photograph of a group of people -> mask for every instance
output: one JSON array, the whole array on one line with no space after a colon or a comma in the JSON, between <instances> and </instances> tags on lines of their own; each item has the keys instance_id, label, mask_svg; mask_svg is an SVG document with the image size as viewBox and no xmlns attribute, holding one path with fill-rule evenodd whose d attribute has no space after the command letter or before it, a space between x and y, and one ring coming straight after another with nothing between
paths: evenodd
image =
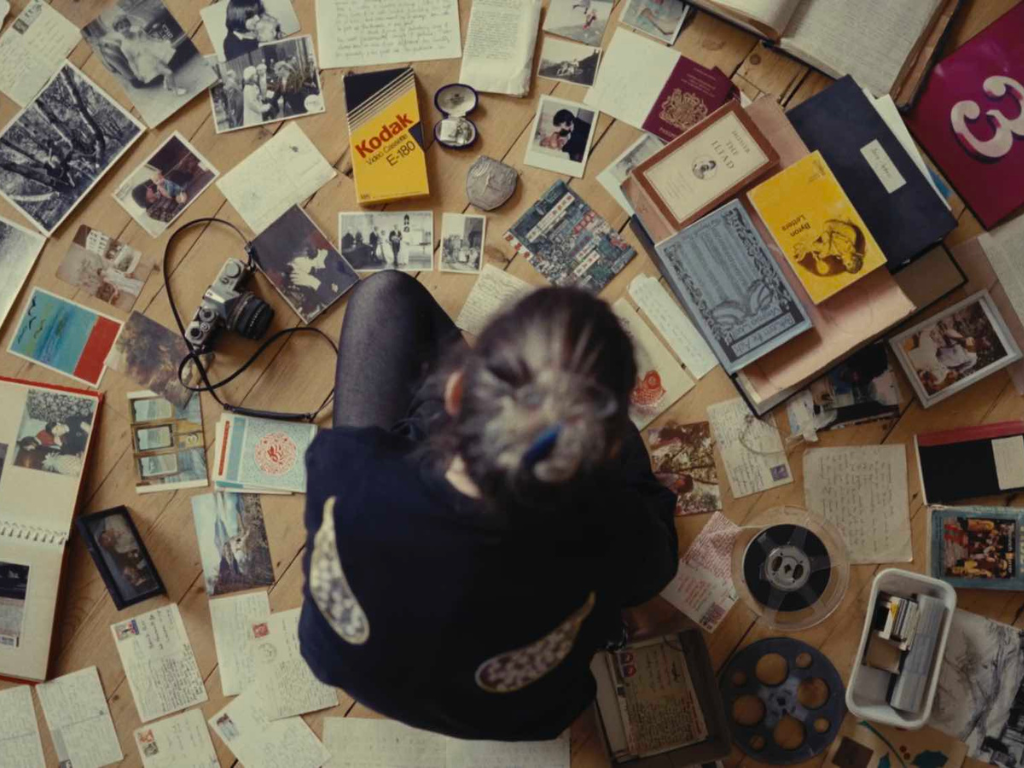
<instances>
[{"instance_id":1,"label":"photograph of a group of people","mask_svg":"<svg viewBox=\"0 0 1024 768\"><path fill-rule=\"evenodd\" d=\"M340 253L356 271L376 271L388 269L404 271L429 271L433 269L433 213L428 212L397 212L341 213L339 217Z\"/></svg>"},{"instance_id":2,"label":"photograph of a group of people","mask_svg":"<svg viewBox=\"0 0 1024 768\"><path fill-rule=\"evenodd\" d=\"M1011 579L1016 575L1017 541L1016 523L1008 520L977 518L956 518L944 524L943 534L946 544L944 551L944 566L946 576L989 579Z\"/></svg>"},{"instance_id":3,"label":"photograph of a group of people","mask_svg":"<svg viewBox=\"0 0 1024 768\"><path fill-rule=\"evenodd\" d=\"M323 112L325 108L311 37L304 36L261 45L233 59L214 65L220 80L211 90L216 129L220 133Z\"/></svg>"}]
</instances>

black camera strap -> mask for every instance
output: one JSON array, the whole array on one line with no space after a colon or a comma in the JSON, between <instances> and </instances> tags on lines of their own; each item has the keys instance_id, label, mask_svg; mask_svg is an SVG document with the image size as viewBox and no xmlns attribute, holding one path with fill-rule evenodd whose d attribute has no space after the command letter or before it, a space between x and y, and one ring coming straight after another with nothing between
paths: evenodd
<instances>
[{"instance_id":1,"label":"black camera strap","mask_svg":"<svg viewBox=\"0 0 1024 768\"><path fill-rule=\"evenodd\" d=\"M253 409L227 403L218 395L217 390L229 384L244 372L277 340L288 335L300 333L314 333L324 338L338 354L338 348L334 341L320 329L310 326L301 326L283 329L275 333L263 342L257 350L233 373L213 384L201 357L207 352L194 346L188 337L185 327L174 300L171 288L171 274L168 268L168 257L174 243L181 234L192 227L213 223L218 223L228 226L237 234L244 244L247 268L254 271L259 264L259 258L254 246L239 228L230 222L216 217L205 217L190 221L178 227L168 238L163 256L163 265L165 288L169 305L180 334L188 349L188 353L180 362L178 369L178 379L185 388L193 392L207 392L227 411L241 415L281 420L314 422L319 415L334 399L335 391L333 387L316 411L305 413L286 413ZM203 382L202 386L193 386L185 380L185 372L189 365L194 366Z\"/></svg>"}]
</instances>

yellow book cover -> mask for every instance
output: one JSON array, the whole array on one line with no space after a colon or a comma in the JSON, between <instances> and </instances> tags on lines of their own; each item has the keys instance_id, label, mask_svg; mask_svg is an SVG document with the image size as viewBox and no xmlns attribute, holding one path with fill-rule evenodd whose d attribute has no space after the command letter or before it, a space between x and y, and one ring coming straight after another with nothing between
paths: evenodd
<instances>
[{"instance_id":1,"label":"yellow book cover","mask_svg":"<svg viewBox=\"0 0 1024 768\"><path fill-rule=\"evenodd\" d=\"M749 193L749 198L786 257L787 262L806 289L812 301L817 305L886 263L885 256L821 155L820 151L816 151L756 187Z\"/></svg>"},{"instance_id":2,"label":"yellow book cover","mask_svg":"<svg viewBox=\"0 0 1024 768\"><path fill-rule=\"evenodd\" d=\"M345 75L344 82L353 169L358 203L364 205L429 194L423 128L420 117L414 69L409 67L383 71Z\"/></svg>"}]
</instances>

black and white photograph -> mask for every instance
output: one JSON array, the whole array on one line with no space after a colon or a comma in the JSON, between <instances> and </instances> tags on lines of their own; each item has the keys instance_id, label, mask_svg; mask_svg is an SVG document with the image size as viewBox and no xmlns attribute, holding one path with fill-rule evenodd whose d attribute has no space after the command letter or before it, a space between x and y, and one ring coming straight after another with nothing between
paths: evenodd
<instances>
[{"instance_id":1,"label":"black and white photograph","mask_svg":"<svg viewBox=\"0 0 1024 768\"><path fill-rule=\"evenodd\" d=\"M144 126L113 100L73 65L66 62L30 104L9 123L0 135L0 195L23 213L44 234L51 235L99 180L142 134Z\"/></svg>"},{"instance_id":2,"label":"black and white photograph","mask_svg":"<svg viewBox=\"0 0 1024 768\"><path fill-rule=\"evenodd\" d=\"M207 6L200 11L204 26L214 48L218 61L226 61L257 49L261 44L274 42L300 31L300 24L291 0L221 0Z\"/></svg>"},{"instance_id":3,"label":"black and white photograph","mask_svg":"<svg viewBox=\"0 0 1024 768\"><path fill-rule=\"evenodd\" d=\"M5 647L12 648L20 647L30 569L28 565L0 561L0 653Z\"/></svg>"},{"instance_id":4,"label":"black and white photograph","mask_svg":"<svg viewBox=\"0 0 1024 768\"><path fill-rule=\"evenodd\" d=\"M482 270L486 228L486 216L443 213L440 258L440 271L476 274Z\"/></svg>"},{"instance_id":5,"label":"black and white photograph","mask_svg":"<svg viewBox=\"0 0 1024 768\"><path fill-rule=\"evenodd\" d=\"M600 46L613 7L613 0L551 0L546 15L543 27L544 31L572 39L589 45Z\"/></svg>"},{"instance_id":6,"label":"black and white photograph","mask_svg":"<svg viewBox=\"0 0 1024 768\"><path fill-rule=\"evenodd\" d=\"M219 176L219 172L179 133L175 131L156 151L125 178L114 193L114 197L141 227L154 238L160 236L179 215Z\"/></svg>"},{"instance_id":7,"label":"black and white photograph","mask_svg":"<svg viewBox=\"0 0 1024 768\"><path fill-rule=\"evenodd\" d=\"M31 389L27 395L15 449L14 466L77 478L81 475L95 414L95 399L47 389Z\"/></svg>"},{"instance_id":8,"label":"black and white photograph","mask_svg":"<svg viewBox=\"0 0 1024 768\"><path fill-rule=\"evenodd\" d=\"M325 105L311 37L307 35L262 45L226 62L213 64L218 81L210 90L216 132L221 133L325 112Z\"/></svg>"},{"instance_id":9,"label":"black and white photograph","mask_svg":"<svg viewBox=\"0 0 1024 768\"><path fill-rule=\"evenodd\" d=\"M579 104L549 96L541 96L536 116L533 125L525 159L527 165L579 178L583 177L597 119L598 113Z\"/></svg>"},{"instance_id":10,"label":"black and white photograph","mask_svg":"<svg viewBox=\"0 0 1024 768\"><path fill-rule=\"evenodd\" d=\"M593 85L596 78L601 49L548 36L544 40L538 70L538 77L556 80L589 87Z\"/></svg>"},{"instance_id":11,"label":"black and white photograph","mask_svg":"<svg viewBox=\"0 0 1024 768\"><path fill-rule=\"evenodd\" d=\"M116 508L76 518L75 524L118 610L131 606L157 595L165 594L165 588L127 508L122 506Z\"/></svg>"},{"instance_id":12,"label":"black and white photograph","mask_svg":"<svg viewBox=\"0 0 1024 768\"><path fill-rule=\"evenodd\" d=\"M933 316L892 338L890 344L922 404L926 408L949 397L985 377L1021 359L1021 352L987 291L981 291L941 313Z\"/></svg>"},{"instance_id":13,"label":"black and white photograph","mask_svg":"<svg viewBox=\"0 0 1024 768\"><path fill-rule=\"evenodd\" d=\"M354 286L359 279L355 271L303 210L297 206L293 206L253 241L258 266L304 323L310 323Z\"/></svg>"},{"instance_id":14,"label":"black and white photograph","mask_svg":"<svg viewBox=\"0 0 1024 768\"><path fill-rule=\"evenodd\" d=\"M0 328L13 306L20 291L27 279L45 243L45 238L11 221L0 217Z\"/></svg>"},{"instance_id":15,"label":"black and white photograph","mask_svg":"<svg viewBox=\"0 0 1024 768\"><path fill-rule=\"evenodd\" d=\"M359 271L379 271L387 269L412 272L433 270L433 212L387 212L339 213L339 233L341 254L353 268Z\"/></svg>"},{"instance_id":16,"label":"black and white photograph","mask_svg":"<svg viewBox=\"0 0 1024 768\"><path fill-rule=\"evenodd\" d=\"M104 66L117 78L129 99L150 127L156 127L216 81L216 75L184 30L161 0L113 0L99 16L82 29L82 34Z\"/></svg>"}]
</instances>

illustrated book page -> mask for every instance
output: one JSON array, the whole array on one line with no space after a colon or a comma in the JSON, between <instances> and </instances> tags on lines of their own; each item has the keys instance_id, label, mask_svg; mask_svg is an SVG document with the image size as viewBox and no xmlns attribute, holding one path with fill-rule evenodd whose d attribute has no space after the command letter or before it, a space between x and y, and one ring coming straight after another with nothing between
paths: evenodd
<instances>
[{"instance_id":1,"label":"illustrated book page","mask_svg":"<svg viewBox=\"0 0 1024 768\"><path fill-rule=\"evenodd\" d=\"M177 603L152 610L135 618L111 624L111 631L142 722L147 722L207 701L207 694Z\"/></svg>"},{"instance_id":2,"label":"illustrated book page","mask_svg":"<svg viewBox=\"0 0 1024 768\"><path fill-rule=\"evenodd\" d=\"M473 0L459 82L471 86L477 91L522 96L529 94L534 54L542 5L541 0Z\"/></svg>"}]
</instances>

